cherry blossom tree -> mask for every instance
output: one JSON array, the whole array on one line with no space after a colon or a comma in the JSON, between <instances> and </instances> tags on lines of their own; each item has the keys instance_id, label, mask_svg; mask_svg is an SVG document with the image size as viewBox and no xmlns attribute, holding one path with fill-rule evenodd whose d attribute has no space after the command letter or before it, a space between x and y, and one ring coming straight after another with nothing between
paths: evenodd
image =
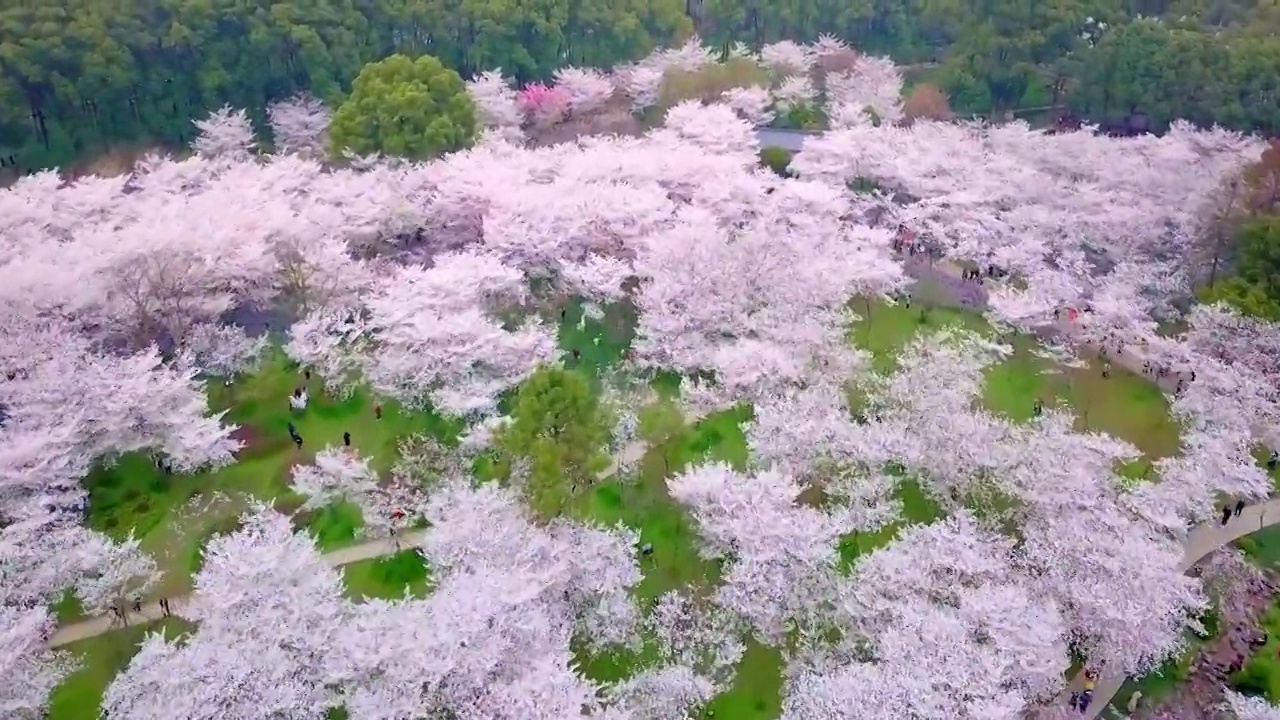
<instances>
[{"instance_id":1,"label":"cherry blossom tree","mask_svg":"<svg viewBox=\"0 0 1280 720\"><path fill-rule=\"evenodd\" d=\"M1024 561L1046 593L1056 598L1070 629L1070 641L1077 652L1113 672L1140 673L1153 668L1183 645L1183 629L1207 607L1199 582L1184 575L1182 543L1128 513L1115 494L1116 482L1110 470L1099 472L1079 441L1073 454L1044 454L1044 446L1033 456L1029 447L1024 458L1060 458L1027 465L1028 475L1034 475L1036 487L1049 488L1057 478L1067 479L1067 483L1036 498L1027 493L1019 496L1024 505L1021 534L1024 538ZM1061 469L1062 457L1081 458L1079 468Z\"/></svg>"},{"instance_id":2,"label":"cherry blossom tree","mask_svg":"<svg viewBox=\"0 0 1280 720\"><path fill-rule=\"evenodd\" d=\"M845 226L841 218L848 207L839 191L822 185L787 183L766 194L763 175L742 183L742 193L758 192L754 216L736 228L722 226L713 214L696 208L684 209L673 229L653 235L636 262L636 274L643 279L635 299L642 312L634 347L640 363L689 371L714 369L717 382L729 397L760 397L768 388L799 380L827 349L844 343L845 304L853 294L879 295L902 283L901 268L889 258L879 230Z\"/></svg>"},{"instance_id":3,"label":"cherry blossom tree","mask_svg":"<svg viewBox=\"0 0 1280 720\"><path fill-rule=\"evenodd\" d=\"M611 702L624 713L623 717L642 717L657 720L679 720L690 717L690 713L711 699L716 691L715 686L688 667L675 665L642 672L608 689Z\"/></svg>"},{"instance_id":4,"label":"cherry blossom tree","mask_svg":"<svg viewBox=\"0 0 1280 720\"><path fill-rule=\"evenodd\" d=\"M922 718L1018 718L1031 703L1050 696L1061 686L1063 669L1069 664L1064 624L1054 603L1035 596L1018 570L1012 540L980 529L973 519L962 513L939 524L910 528L892 544L861 559L840 590L840 610L832 617L844 636L839 647L804 658L793 670L786 692L783 717L882 717L871 703L888 702L895 712Z\"/></svg>"},{"instance_id":5,"label":"cherry blossom tree","mask_svg":"<svg viewBox=\"0 0 1280 720\"><path fill-rule=\"evenodd\" d=\"M324 307L352 304L371 287L377 274L376 268L369 263L353 261L350 243L319 224L293 223L289 229L277 235L271 249L278 270L277 285L284 298L303 313Z\"/></svg>"},{"instance_id":6,"label":"cherry blossom tree","mask_svg":"<svg viewBox=\"0 0 1280 720\"><path fill-rule=\"evenodd\" d=\"M565 96L567 104L567 112L578 114L590 113L603 107L615 93L614 84L608 76L596 70L573 67L564 67L555 72L555 89Z\"/></svg>"},{"instance_id":7,"label":"cherry blossom tree","mask_svg":"<svg viewBox=\"0 0 1280 720\"><path fill-rule=\"evenodd\" d=\"M191 144L192 148L198 155L207 159L234 162L246 160L252 157L256 143L255 133L244 110L235 110L228 106L211 113L206 119L194 121L198 132Z\"/></svg>"},{"instance_id":8,"label":"cherry blossom tree","mask_svg":"<svg viewBox=\"0 0 1280 720\"><path fill-rule=\"evenodd\" d=\"M352 449L329 446L316 453L312 464L295 466L292 473L290 490L307 498L302 510L316 509L337 502L348 502L361 505L364 499L376 489L376 476L368 461Z\"/></svg>"},{"instance_id":9,"label":"cherry blossom tree","mask_svg":"<svg viewBox=\"0 0 1280 720\"><path fill-rule=\"evenodd\" d=\"M442 485L432 497L426 514L430 524L421 548L432 567L436 588L427 599L369 604L356 612L356 622L342 638L338 655L346 709L354 720L448 713L458 718L548 718L584 717L599 705L598 688L575 672L568 643L576 636L595 646L632 641L636 618L628 590L640 580L632 554L636 537L630 532L574 525L561 520L542 528L531 523L515 494L490 483L474 487L459 479ZM490 530L477 536L476 523Z\"/></svg>"},{"instance_id":10,"label":"cherry blossom tree","mask_svg":"<svg viewBox=\"0 0 1280 720\"><path fill-rule=\"evenodd\" d=\"M1280 719L1280 708L1269 704L1265 698L1245 696L1233 691L1227 691L1225 705L1227 710L1232 713L1235 720L1275 720Z\"/></svg>"},{"instance_id":11,"label":"cherry blossom tree","mask_svg":"<svg viewBox=\"0 0 1280 720\"><path fill-rule=\"evenodd\" d=\"M500 68L482 73L467 82L467 91L476 107L478 124L482 127L496 131L508 140L517 141L522 136L519 129L524 119L524 114L520 97L512 86L510 80L503 76Z\"/></svg>"},{"instance_id":12,"label":"cherry blossom tree","mask_svg":"<svg viewBox=\"0 0 1280 720\"><path fill-rule=\"evenodd\" d=\"M532 83L519 90L518 103L534 125L541 127L546 127L563 120L569 111L571 100L569 92L557 86L549 87L540 83Z\"/></svg>"},{"instance_id":13,"label":"cherry blossom tree","mask_svg":"<svg viewBox=\"0 0 1280 720\"><path fill-rule=\"evenodd\" d=\"M726 90L722 97L724 102L734 109L739 116L753 126L760 127L770 124L775 116L772 111L773 99L768 89L759 87L745 87Z\"/></svg>"},{"instance_id":14,"label":"cherry blossom tree","mask_svg":"<svg viewBox=\"0 0 1280 720\"><path fill-rule=\"evenodd\" d=\"M104 719L217 718L229 713L249 719L278 717L321 718L341 701L330 685L338 672L331 655L351 611L343 595L341 575L327 565L305 534L295 534L287 517L266 509L257 509L243 516L238 531L212 539L203 551L203 565L194 580L195 592L180 612L200 626L191 637L170 639L153 634L107 689L101 706Z\"/></svg>"},{"instance_id":15,"label":"cherry blossom tree","mask_svg":"<svg viewBox=\"0 0 1280 720\"><path fill-rule=\"evenodd\" d=\"M665 74L663 68L648 64L637 64L615 69L619 90L631 99L633 111L642 111L657 104Z\"/></svg>"},{"instance_id":16,"label":"cherry blossom tree","mask_svg":"<svg viewBox=\"0 0 1280 720\"><path fill-rule=\"evenodd\" d=\"M202 324L192 328L184 344L182 361L197 369L203 375L230 379L253 370L261 360L268 347L268 338L264 335L252 337L245 333L243 328L233 325Z\"/></svg>"},{"instance_id":17,"label":"cherry blossom tree","mask_svg":"<svg viewBox=\"0 0 1280 720\"><path fill-rule=\"evenodd\" d=\"M22 374L0 386L0 400L9 406L14 423L35 425L55 417L74 429L73 437L77 451L89 459L108 458L124 452L149 449L165 453L178 471L228 464L239 444L229 437L231 429L221 424L221 415L208 415L208 404L194 369L180 369L165 365L155 349L132 355L106 355L94 351L84 340L71 334L67 327L51 326L34 339L41 348L26 360L27 366Z\"/></svg>"},{"instance_id":18,"label":"cherry blossom tree","mask_svg":"<svg viewBox=\"0 0 1280 720\"><path fill-rule=\"evenodd\" d=\"M825 81L828 102L831 107L871 113L883 123L896 123L902 116L901 105L901 96L903 81L901 71L889 58L864 56L856 57L853 68L848 71L827 74ZM833 124L835 128L842 124Z\"/></svg>"},{"instance_id":19,"label":"cherry blossom tree","mask_svg":"<svg viewBox=\"0 0 1280 720\"><path fill-rule=\"evenodd\" d=\"M368 325L361 314L346 308L330 308L309 313L290 327L288 340L284 347L286 354L301 365L315 369L324 382L327 390L338 397L348 397L361 380L362 356L370 344Z\"/></svg>"},{"instance_id":20,"label":"cherry blossom tree","mask_svg":"<svg viewBox=\"0 0 1280 720\"><path fill-rule=\"evenodd\" d=\"M70 656L48 650L47 643L55 628L55 619L43 608L23 609L0 603L0 670L5 680L0 686L0 713L14 720L38 720L45 717L51 691L76 669L77 664Z\"/></svg>"},{"instance_id":21,"label":"cherry blossom tree","mask_svg":"<svg viewBox=\"0 0 1280 720\"><path fill-rule=\"evenodd\" d=\"M630 601L627 590L641 579L634 557L637 538L634 532L622 526L608 529L556 522L544 531L533 525L515 493L489 483L473 489L457 481L444 484L433 496L426 516L432 529L423 543L423 552L443 577L463 571L480 558L488 558L485 562L506 564L513 575L525 578L529 591L549 600L555 598L573 605L578 629L593 647L631 641L636 621L634 604ZM484 525L501 523L502 530L477 539L469 529L484 517Z\"/></svg>"},{"instance_id":22,"label":"cherry blossom tree","mask_svg":"<svg viewBox=\"0 0 1280 720\"><path fill-rule=\"evenodd\" d=\"M284 100L273 103L266 109L271 126L274 148L277 153L298 153L321 159L327 155L328 130L332 112L322 102L307 93L300 93Z\"/></svg>"},{"instance_id":23,"label":"cherry blossom tree","mask_svg":"<svg viewBox=\"0 0 1280 720\"><path fill-rule=\"evenodd\" d=\"M352 720L448 715L462 720L535 718L542 719L585 717L587 709L598 707L597 688L573 671L566 626L555 617L544 614L522 601L522 578L501 574L488 567L471 572L441 580L429 598L393 603L372 602L357 609L357 623L342 640L338 674L343 683L344 706Z\"/></svg>"},{"instance_id":24,"label":"cherry blossom tree","mask_svg":"<svg viewBox=\"0 0 1280 720\"><path fill-rule=\"evenodd\" d=\"M650 610L643 619L643 627L647 635L655 640L659 667L680 667L692 669L715 688L722 689L732 683L737 664L745 652L741 623L734 614L713 601L675 592L667 592L656 598Z\"/></svg>"},{"instance_id":25,"label":"cherry blossom tree","mask_svg":"<svg viewBox=\"0 0 1280 720\"><path fill-rule=\"evenodd\" d=\"M985 476L1003 460L998 442L1009 433L1006 423L982 411L974 411L974 399L981 396L985 370L1008 350L970 332L946 330L916 338L898 357L898 369L890 375L865 377L868 405L867 414L881 418L862 437L867 441L858 452L873 467L890 460L917 472L926 491L945 504L963 505Z\"/></svg>"},{"instance_id":26,"label":"cherry blossom tree","mask_svg":"<svg viewBox=\"0 0 1280 720\"><path fill-rule=\"evenodd\" d=\"M763 46L760 52L761 63L781 76L796 75L803 75L807 73L814 63L815 59L812 49L793 41L785 40Z\"/></svg>"},{"instance_id":27,"label":"cherry blossom tree","mask_svg":"<svg viewBox=\"0 0 1280 720\"><path fill-rule=\"evenodd\" d=\"M833 601L838 557L835 549L839 536L853 529L839 513L827 513L799 505L796 500L802 488L787 476L768 470L743 476L724 464L708 464L686 471L667 481L672 498L690 508L702 537L704 556L731 559L716 594L717 602L748 620L759 637L770 644L781 642L786 630L818 623Z\"/></svg>"},{"instance_id":28,"label":"cherry blossom tree","mask_svg":"<svg viewBox=\"0 0 1280 720\"><path fill-rule=\"evenodd\" d=\"M118 543L96 533L92 537L93 541L82 549L91 558L90 565L93 570L77 579L75 586L75 594L85 609L93 614L104 614L112 607L125 608L134 601L140 600L155 584L160 578L155 560L141 549L138 541L131 535L125 540Z\"/></svg>"},{"instance_id":29,"label":"cherry blossom tree","mask_svg":"<svg viewBox=\"0 0 1280 720\"><path fill-rule=\"evenodd\" d=\"M88 568L86 563L96 558L87 550L94 548L95 541L88 530L78 525L78 518L70 513L46 510L38 506L28 511L7 501L0 510L6 525L0 531L0 605L32 608L57 601L65 589L73 585Z\"/></svg>"},{"instance_id":30,"label":"cherry blossom tree","mask_svg":"<svg viewBox=\"0 0 1280 720\"><path fill-rule=\"evenodd\" d=\"M810 106L817 99L817 92L807 77L801 76L789 76L772 92L779 111L785 113Z\"/></svg>"},{"instance_id":31,"label":"cherry blossom tree","mask_svg":"<svg viewBox=\"0 0 1280 720\"><path fill-rule=\"evenodd\" d=\"M529 320L513 331L507 331L494 315L509 303L518 303L526 291L521 274L491 256L468 253L440 257L432 268L406 268L399 271L365 302L369 315L370 340L378 349L364 358L364 371L370 383L378 390L413 405L428 401L437 409L456 415L487 412L495 408L498 394L527 377L539 363L550 363L556 354L554 335L536 319Z\"/></svg>"}]
</instances>

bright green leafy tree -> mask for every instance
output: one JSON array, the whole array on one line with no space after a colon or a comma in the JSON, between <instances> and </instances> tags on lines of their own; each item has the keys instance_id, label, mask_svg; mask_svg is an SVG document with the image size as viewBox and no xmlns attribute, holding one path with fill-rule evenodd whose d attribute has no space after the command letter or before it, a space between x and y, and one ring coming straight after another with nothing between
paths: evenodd
<instances>
[{"instance_id":1,"label":"bright green leafy tree","mask_svg":"<svg viewBox=\"0 0 1280 720\"><path fill-rule=\"evenodd\" d=\"M499 475L509 477L517 463L529 462L526 490L531 505L540 516L549 518L559 514L573 497L578 496L594 484L597 475L609 462L604 450L609 437L608 418L587 378L580 373L559 368L542 368L535 372L519 389L510 416L512 420L494 441L499 458Z\"/></svg>"},{"instance_id":2,"label":"bright green leafy tree","mask_svg":"<svg viewBox=\"0 0 1280 720\"><path fill-rule=\"evenodd\" d=\"M423 56L414 60L400 53L364 67L354 82L351 94L334 114L330 128L330 139L335 155L347 150L363 155L378 153L415 159L425 159L469 146L476 132L475 108L459 75L432 56Z\"/></svg>"}]
</instances>

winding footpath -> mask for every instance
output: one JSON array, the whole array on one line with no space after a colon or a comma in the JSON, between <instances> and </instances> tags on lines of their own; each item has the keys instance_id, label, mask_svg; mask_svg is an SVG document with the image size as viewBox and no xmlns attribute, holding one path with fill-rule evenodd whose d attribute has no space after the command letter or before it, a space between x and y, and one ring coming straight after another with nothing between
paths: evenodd
<instances>
[{"instance_id":1,"label":"winding footpath","mask_svg":"<svg viewBox=\"0 0 1280 720\"><path fill-rule=\"evenodd\" d=\"M1263 503L1246 507L1238 517L1233 517L1225 526L1219 521L1208 522L1194 529L1184 542L1184 557L1179 567L1184 573L1215 551L1235 541L1267 527L1280 524L1280 497ZM1124 674L1106 672L1104 667L1094 690L1092 702L1087 712L1078 715L1085 720L1092 720L1104 712L1127 678ZM1084 674L1081 670L1057 700L1062 707L1067 705L1070 693L1084 689Z\"/></svg>"},{"instance_id":2,"label":"winding footpath","mask_svg":"<svg viewBox=\"0 0 1280 720\"><path fill-rule=\"evenodd\" d=\"M374 540L350 546L324 554L323 558L330 567L336 568L362 561L391 555L420 546L425 538L425 530L415 530L400 534L395 541L389 538ZM57 648L122 628L118 619L108 614L60 627L49 640L49 647ZM647 451L647 444L637 440L626 445L596 477L603 480L615 475L621 467L628 467L639 461ZM143 605L141 612L130 612L125 615L129 626L154 622L163 619L164 614L158 600ZM189 594L168 599L172 615L182 617L181 611L189 599ZM699 419L698 414L690 414L688 420L691 424Z\"/></svg>"}]
</instances>

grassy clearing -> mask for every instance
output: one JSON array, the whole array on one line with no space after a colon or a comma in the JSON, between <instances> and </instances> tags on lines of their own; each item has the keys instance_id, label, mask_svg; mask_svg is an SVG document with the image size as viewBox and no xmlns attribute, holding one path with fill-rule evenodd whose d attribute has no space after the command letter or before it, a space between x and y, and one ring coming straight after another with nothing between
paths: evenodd
<instances>
[{"instance_id":1,"label":"grassy clearing","mask_svg":"<svg viewBox=\"0 0 1280 720\"><path fill-rule=\"evenodd\" d=\"M706 707L717 717L751 720L771 720L781 715L782 677L783 661L780 653L777 649L754 642L748 642L745 653L739 662L732 687L714 698Z\"/></svg>"},{"instance_id":2,"label":"grassy clearing","mask_svg":"<svg viewBox=\"0 0 1280 720\"><path fill-rule=\"evenodd\" d=\"M1268 636L1268 642L1253 654L1240 672L1233 677L1231 683L1235 689L1246 694L1265 697L1271 705L1280 704L1280 602L1271 606L1262 619L1262 627Z\"/></svg>"},{"instance_id":3,"label":"grassy clearing","mask_svg":"<svg viewBox=\"0 0 1280 720\"><path fill-rule=\"evenodd\" d=\"M213 472L165 477L143 453L124 454L113 466L96 468L85 481L90 494L88 525L120 539L132 531L145 549L156 557L164 577L154 595L158 597L189 591L191 573L197 568L200 547L213 535L229 530L251 499L266 502L281 500L277 508L291 512L300 502L287 488L290 467L310 462L317 450L342 443L343 432L351 432L353 446L380 472L387 472L396 458L398 439L419 432L445 439L455 437L461 426L428 412L406 412L395 402L382 401L383 419L375 419L374 404L364 392L342 400L325 395L318 377L307 383L300 371L280 355L274 355L257 374L243 378L230 387L210 382L210 405L226 412L226 421L241 426L235 435L245 444L235 464ZM333 549L352 540L360 518L348 507L301 520L315 532L323 549ZM288 399L294 388L308 383L311 400L305 412L289 410ZM305 441L302 450L295 448L286 432L291 421Z\"/></svg>"},{"instance_id":4,"label":"grassy clearing","mask_svg":"<svg viewBox=\"0 0 1280 720\"><path fill-rule=\"evenodd\" d=\"M421 556L416 551L406 550L393 555L353 563L342 568L348 597L358 601L372 598L381 599L401 599L407 596L418 598L426 597L431 587L430 571Z\"/></svg>"},{"instance_id":5,"label":"grassy clearing","mask_svg":"<svg viewBox=\"0 0 1280 720\"><path fill-rule=\"evenodd\" d=\"M1022 423L1032 418L1034 401L1039 397L1047 407L1059 406L1072 408L1077 418L1077 430L1103 432L1129 441L1144 453L1146 462L1178 453L1180 428L1169 415L1168 402L1158 388L1141 376L1114 366L1110 378L1102 378L1100 364L1091 359L1087 367L1076 369L1057 368L1034 353L1035 339L1026 337L1014 338L1012 356L987 371L983 401L988 410ZM850 328L850 338L855 344L872 354L874 370L885 373L894 367L896 354L920 333L934 332L946 328L962 328L990 336L996 331L977 313L950 308L877 304L862 305L860 300L854 307L863 317ZM1137 472L1145 472L1145 463Z\"/></svg>"},{"instance_id":6,"label":"grassy clearing","mask_svg":"<svg viewBox=\"0 0 1280 720\"><path fill-rule=\"evenodd\" d=\"M637 314L629 305L615 304L600 307L604 314L600 319L584 318L584 309L581 301L574 301L563 309L563 316L558 318L558 345L566 355L566 366L578 369L590 378L597 388L600 374L618 363L635 337ZM576 357L572 354L575 350L580 354Z\"/></svg>"}]
</instances>

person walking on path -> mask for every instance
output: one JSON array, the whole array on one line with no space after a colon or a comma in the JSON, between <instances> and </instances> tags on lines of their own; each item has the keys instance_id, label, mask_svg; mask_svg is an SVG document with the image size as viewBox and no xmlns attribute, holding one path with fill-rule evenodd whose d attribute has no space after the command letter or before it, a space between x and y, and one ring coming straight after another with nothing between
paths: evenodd
<instances>
[{"instance_id":1,"label":"person walking on path","mask_svg":"<svg viewBox=\"0 0 1280 720\"><path fill-rule=\"evenodd\" d=\"M1239 517L1242 513L1245 507L1245 501L1242 499L1237 501L1234 511L1234 516Z\"/></svg>"},{"instance_id":2,"label":"person walking on path","mask_svg":"<svg viewBox=\"0 0 1280 720\"><path fill-rule=\"evenodd\" d=\"M1222 510L1223 513L1221 523L1223 526L1227 525L1230 520L1232 516L1232 509L1230 505L1225 505Z\"/></svg>"},{"instance_id":3,"label":"person walking on path","mask_svg":"<svg viewBox=\"0 0 1280 720\"><path fill-rule=\"evenodd\" d=\"M344 446L349 448L351 445L351 434L348 432L343 432L343 438Z\"/></svg>"},{"instance_id":4,"label":"person walking on path","mask_svg":"<svg viewBox=\"0 0 1280 720\"><path fill-rule=\"evenodd\" d=\"M163 617L171 617L171 612L168 598L161 598L159 601L159 605L161 609Z\"/></svg>"}]
</instances>

